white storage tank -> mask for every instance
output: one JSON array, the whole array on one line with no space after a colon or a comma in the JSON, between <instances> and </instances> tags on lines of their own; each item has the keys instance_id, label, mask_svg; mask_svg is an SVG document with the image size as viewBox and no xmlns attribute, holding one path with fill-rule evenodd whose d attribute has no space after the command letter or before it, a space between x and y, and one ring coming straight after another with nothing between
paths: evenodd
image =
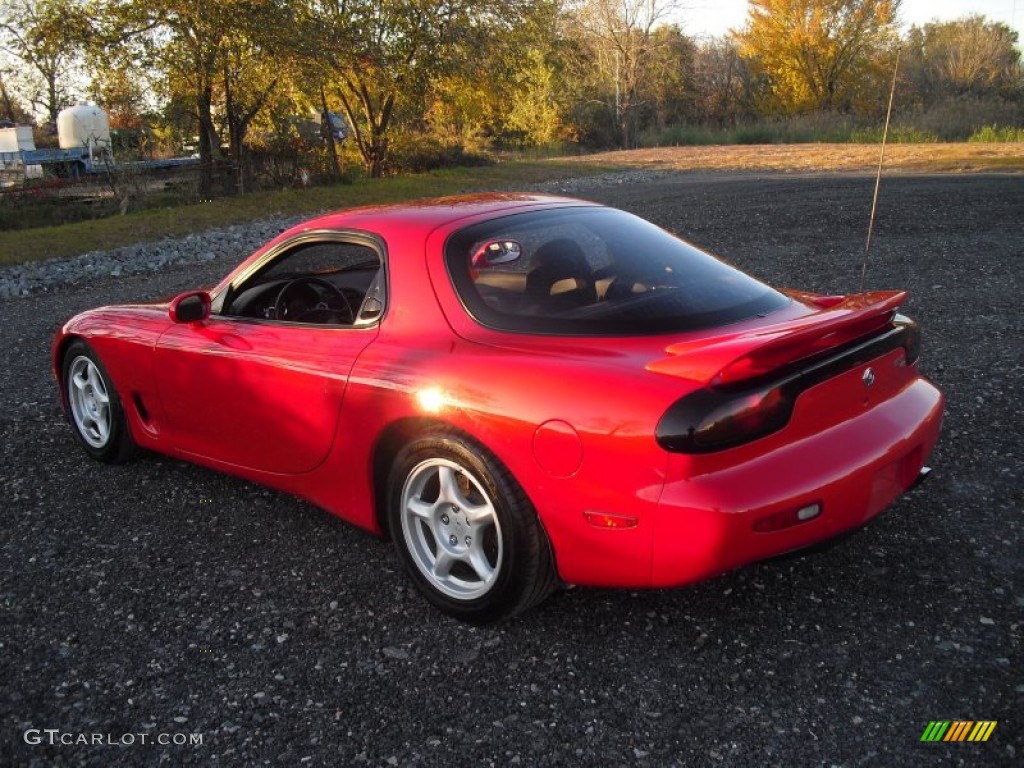
<instances>
[{"instance_id":1,"label":"white storage tank","mask_svg":"<svg viewBox=\"0 0 1024 768\"><path fill-rule=\"evenodd\" d=\"M31 151L36 149L33 134L33 130L31 126L15 126L17 127L5 128L0 129L0 152L9 152L14 153L22 151Z\"/></svg>"},{"instance_id":2,"label":"white storage tank","mask_svg":"<svg viewBox=\"0 0 1024 768\"><path fill-rule=\"evenodd\" d=\"M63 109L57 116L57 129L60 148L65 149L84 147L95 147L109 148L111 143L108 119L106 112L95 105L79 105Z\"/></svg>"}]
</instances>

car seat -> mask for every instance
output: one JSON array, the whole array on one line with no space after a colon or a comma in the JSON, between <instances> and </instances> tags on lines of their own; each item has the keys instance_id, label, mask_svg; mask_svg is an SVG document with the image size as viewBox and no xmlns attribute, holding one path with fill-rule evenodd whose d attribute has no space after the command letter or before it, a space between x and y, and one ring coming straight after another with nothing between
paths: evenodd
<instances>
[{"instance_id":1,"label":"car seat","mask_svg":"<svg viewBox=\"0 0 1024 768\"><path fill-rule=\"evenodd\" d=\"M526 280L525 293L529 300L547 311L556 312L595 303L597 299L593 273L580 246L571 239L561 238L545 243L534 254Z\"/></svg>"}]
</instances>

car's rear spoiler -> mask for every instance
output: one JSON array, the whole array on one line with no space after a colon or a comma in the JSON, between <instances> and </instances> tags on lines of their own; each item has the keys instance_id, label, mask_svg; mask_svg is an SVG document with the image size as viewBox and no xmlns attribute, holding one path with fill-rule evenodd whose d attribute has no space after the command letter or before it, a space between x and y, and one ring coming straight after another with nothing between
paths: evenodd
<instances>
[{"instance_id":1,"label":"car's rear spoiler","mask_svg":"<svg viewBox=\"0 0 1024 768\"><path fill-rule=\"evenodd\" d=\"M893 319L896 309L908 298L905 291L877 291L814 301L822 309L804 317L743 332L723 335L718 339L704 339L671 344L665 350L668 356L651 362L646 367L648 371L688 379L713 387L722 387L758 379L798 362L865 337L886 327Z\"/></svg>"}]
</instances>

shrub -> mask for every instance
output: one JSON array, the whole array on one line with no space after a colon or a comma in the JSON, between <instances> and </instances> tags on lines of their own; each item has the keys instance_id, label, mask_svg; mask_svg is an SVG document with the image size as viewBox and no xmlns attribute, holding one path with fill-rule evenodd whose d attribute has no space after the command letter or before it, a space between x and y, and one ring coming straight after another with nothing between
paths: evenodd
<instances>
[{"instance_id":1,"label":"shrub","mask_svg":"<svg viewBox=\"0 0 1024 768\"><path fill-rule=\"evenodd\" d=\"M104 217L117 211L117 205L115 200L86 197L78 198L61 196L61 191L66 185L62 180L45 178L38 180L31 180L19 186L4 190L0 195L0 231L7 231L54 225Z\"/></svg>"},{"instance_id":2,"label":"shrub","mask_svg":"<svg viewBox=\"0 0 1024 768\"><path fill-rule=\"evenodd\" d=\"M985 126L1008 125L1021 125L1024 120L1024 107L1022 103L993 98L981 98L964 96L939 103L921 111L901 115L900 124L911 124L924 131L935 134L942 141L966 141L977 131Z\"/></svg>"},{"instance_id":3,"label":"shrub","mask_svg":"<svg viewBox=\"0 0 1024 768\"><path fill-rule=\"evenodd\" d=\"M638 145L643 147L685 146L718 144L723 143L721 130L679 124L658 128L650 128L642 131L638 137Z\"/></svg>"},{"instance_id":4,"label":"shrub","mask_svg":"<svg viewBox=\"0 0 1024 768\"><path fill-rule=\"evenodd\" d=\"M834 113L815 113L771 120L743 123L730 128L723 127L680 124L658 129L649 129L640 135L639 145L649 147L657 146L802 143L825 142L844 142L848 140L851 130L850 118Z\"/></svg>"},{"instance_id":5,"label":"shrub","mask_svg":"<svg viewBox=\"0 0 1024 768\"><path fill-rule=\"evenodd\" d=\"M982 143L1024 143L1024 128L1018 128L1010 126L1005 126L1001 127L993 124L981 128L977 130L969 137L968 141Z\"/></svg>"},{"instance_id":6,"label":"shrub","mask_svg":"<svg viewBox=\"0 0 1024 768\"><path fill-rule=\"evenodd\" d=\"M777 129L770 125L760 124L755 124L738 128L732 132L730 143L741 144L745 145L778 143L780 139L780 133Z\"/></svg>"},{"instance_id":7,"label":"shrub","mask_svg":"<svg viewBox=\"0 0 1024 768\"><path fill-rule=\"evenodd\" d=\"M397 173L421 173L441 168L460 167L474 167L492 164L491 160L485 156L467 151L462 144L446 144L432 136L421 134L406 134L395 139L389 155L389 171Z\"/></svg>"},{"instance_id":8,"label":"shrub","mask_svg":"<svg viewBox=\"0 0 1024 768\"><path fill-rule=\"evenodd\" d=\"M890 126L887 142L892 143L935 143L939 141L939 137L933 133L925 131L913 126L902 125ZM851 133L848 140L852 143L877 144L882 141L884 127L879 127L854 129Z\"/></svg>"}]
</instances>

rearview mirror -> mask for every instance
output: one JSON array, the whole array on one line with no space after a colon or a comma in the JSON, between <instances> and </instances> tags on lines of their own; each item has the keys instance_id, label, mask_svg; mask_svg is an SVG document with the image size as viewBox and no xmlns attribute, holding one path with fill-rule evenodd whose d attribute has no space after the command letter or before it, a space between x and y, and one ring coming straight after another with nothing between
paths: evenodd
<instances>
[{"instance_id":1,"label":"rearview mirror","mask_svg":"<svg viewBox=\"0 0 1024 768\"><path fill-rule=\"evenodd\" d=\"M519 242L504 240L502 241L489 241L480 246L473 255L471 262L472 267L478 268L510 263L518 260L522 254L522 249Z\"/></svg>"},{"instance_id":2,"label":"rearview mirror","mask_svg":"<svg viewBox=\"0 0 1024 768\"><path fill-rule=\"evenodd\" d=\"M191 291L179 295L171 301L169 308L169 315L172 322L184 324L205 320L210 315L211 305L211 296L205 291Z\"/></svg>"}]
</instances>

